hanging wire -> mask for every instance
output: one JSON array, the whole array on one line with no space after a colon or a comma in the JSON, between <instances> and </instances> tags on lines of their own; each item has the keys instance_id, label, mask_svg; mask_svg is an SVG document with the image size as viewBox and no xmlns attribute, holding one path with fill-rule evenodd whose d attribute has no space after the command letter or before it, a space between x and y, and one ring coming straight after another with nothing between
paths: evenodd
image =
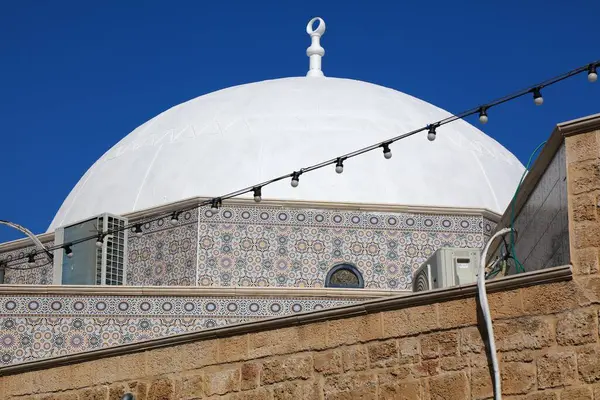
<instances>
[{"instance_id":1,"label":"hanging wire","mask_svg":"<svg viewBox=\"0 0 600 400\"><path fill-rule=\"evenodd\" d=\"M431 123L424 126L346 154L339 156L330 159L272 179L246 187L224 195L202 201L192 206L183 208L167 214L129 224L100 234L106 235L116 233L133 227L138 224L145 224L157 221L174 214L178 215L201 207L211 205L215 200L220 202L252 192L257 186L262 188L271 184L285 179L297 177L306 173L337 163L340 158L346 160L383 147L387 147L391 144L424 131L428 131L432 126L439 127L481 112L482 108L487 111L491 108L521 97L533 93L538 92L543 88L550 86L584 72L588 72L588 80L590 72L600 66L600 59L576 68L539 83L527 87L484 104L480 105ZM47 248L49 251L71 246L91 240L97 239L98 233L66 243ZM25 257L21 257L10 261L16 261Z\"/></svg>"}]
</instances>

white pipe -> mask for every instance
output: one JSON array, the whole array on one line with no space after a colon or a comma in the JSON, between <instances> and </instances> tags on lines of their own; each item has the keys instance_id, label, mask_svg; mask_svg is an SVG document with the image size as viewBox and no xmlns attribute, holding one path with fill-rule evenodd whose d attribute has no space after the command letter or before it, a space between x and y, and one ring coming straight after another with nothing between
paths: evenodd
<instances>
[{"instance_id":1,"label":"white pipe","mask_svg":"<svg viewBox=\"0 0 600 400\"><path fill-rule=\"evenodd\" d=\"M40 250L45 253L49 261L49 262L53 262L52 258L51 253L36 236L31 231L19 224L4 220L0 220L0 225L8 226L18 230L26 235L30 239L31 239L35 246Z\"/></svg>"},{"instance_id":2,"label":"white pipe","mask_svg":"<svg viewBox=\"0 0 600 400\"><path fill-rule=\"evenodd\" d=\"M491 316L487 296L485 285L485 268L487 253L491 244L496 238L512 231L512 228L504 228L497 232L489 239L484 248L481 258L477 283L480 302L488 334L490 354L492 361L492 365L494 376L494 400L502 400L501 384L501 380L496 349Z\"/></svg>"}]
</instances>

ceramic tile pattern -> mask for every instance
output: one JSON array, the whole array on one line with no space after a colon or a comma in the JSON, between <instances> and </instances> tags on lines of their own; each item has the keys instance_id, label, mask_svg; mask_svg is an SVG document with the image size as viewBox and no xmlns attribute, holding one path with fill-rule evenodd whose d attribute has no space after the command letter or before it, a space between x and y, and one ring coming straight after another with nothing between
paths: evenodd
<instances>
[{"instance_id":1,"label":"ceramic tile pattern","mask_svg":"<svg viewBox=\"0 0 600 400\"><path fill-rule=\"evenodd\" d=\"M36 249L34 245L28 247L0 254L0 260L9 261L9 266L17 269L6 269L4 280L6 284L37 284L41 285L52 284L53 274L53 266L48 262L46 258L40 255L36 256L36 267L32 268L27 265L27 255ZM53 241L43 243L48 247L53 246Z\"/></svg>"},{"instance_id":2,"label":"ceramic tile pattern","mask_svg":"<svg viewBox=\"0 0 600 400\"><path fill-rule=\"evenodd\" d=\"M446 246L480 248L494 228L493 222L480 216L369 212L363 211L279 208L259 206L224 207L214 216L205 208L182 214L174 227L167 218L143 225L144 235L139 238L130 232L128 238L128 257L127 280L129 286L176 286L323 287L328 270L339 263L351 263L362 273L366 288L387 289L409 289L413 273L436 249ZM53 270L48 267L38 270L7 274L9 283L50 284Z\"/></svg>"},{"instance_id":3,"label":"ceramic tile pattern","mask_svg":"<svg viewBox=\"0 0 600 400\"><path fill-rule=\"evenodd\" d=\"M568 247L569 243L568 222L565 148L564 143L559 149L533 191L519 214L515 219L515 228L518 233L515 249L517 257L527 271L568 264L570 262Z\"/></svg>"},{"instance_id":4,"label":"ceramic tile pattern","mask_svg":"<svg viewBox=\"0 0 600 400\"><path fill-rule=\"evenodd\" d=\"M262 318L279 316L351 304L365 299L317 298L274 298L256 297L234 298L219 297L113 296L92 296L9 295L0 297L0 366L20 363L81 352L205 329Z\"/></svg>"},{"instance_id":5,"label":"ceramic tile pattern","mask_svg":"<svg viewBox=\"0 0 600 400\"><path fill-rule=\"evenodd\" d=\"M327 272L338 263L350 263L357 267L363 276L366 288L392 289L409 289L412 279L412 273L439 247L470 247L479 248L483 246L485 234L489 234L494 227L481 216L435 215L407 213L387 213L306 209L291 209L260 207L223 207L216 216L205 210L199 214L198 243L198 286L313 287L324 287Z\"/></svg>"},{"instance_id":6,"label":"ceramic tile pattern","mask_svg":"<svg viewBox=\"0 0 600 400\"><path fill-rule=\"evenodd\" d=\"M188 286L195 285L196 277L197 247L197 209L183 214L179 217L179 221L176 225L172 225L169 218L165 218L143 225L144 235L140 238L136 237L131 231L128 235L128 253L127 280L128 285L139 286Z\"/></svg>"}]
</instances>

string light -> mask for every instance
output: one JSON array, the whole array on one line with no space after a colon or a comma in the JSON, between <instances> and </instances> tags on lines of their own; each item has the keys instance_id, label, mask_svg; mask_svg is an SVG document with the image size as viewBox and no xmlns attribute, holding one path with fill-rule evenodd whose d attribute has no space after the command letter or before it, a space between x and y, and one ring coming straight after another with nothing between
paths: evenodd
<instances>
[{"instance_id":1,"label":"string light","mask_svg":"<svg viewBox=\"0 0 600 400\"><path fill-rule=\"evenodd\" d=\"M171 216L170 222L172 225L176 225L178 222L179 216L179 212L173 212Z\"/></svg>"},{"instance_id":2,"label":"string light","mask_svg":"<svg viewBox=\"0 0 600 400\"><path fill-rule=\"evenodd\" d=\"M392 157L392 153L389 146L390 143L384 143L380 146L383 148L383 154L385 159L391 159Z\"/></svg>"},{"instance_id":3,"label":"string light","mask_svg":"<svg viewBox=\"0 0 600 400\"><path fill-rule=\"evenodd\" d=\"M34 252L35 253L30 253L28 256L28 262L27 262L30 267L36 265L36 262L35 257L36 253Z\"/></svg>"},{"instance_id":4,"label":"string light","mask_svg":"<svg viewBox=\"0 0 600 400\"><path fill-rule=\"evenodd\" d=\"M64 252L67 257L70 258L73 256L73 252L71 246L69 245L65 245L64 248Z\"/></svg>"},{"instance_id":5,"label":"string light","mask_svg":"<svg viewBox=\"0 0 600 400\"><path fill-rule=\"evenodd\" d=\"M142 237L143 235L142 225L139 223L137 224L135 224L134 229L133 231L136 237Z\"/></svg>"},{"instance_id":6,"label":"string light","mask_svg":"<svg viewBox=\"0 0 600 400\"><path fill-rule=\"evenodd\" d=\"M211 205L211 212L214 214L218 213L220 202L221 204L221 200L218 198L216 198L212 200Z\"/></svg>"},{"instance_id":7,"label":"string light","mask_svg":"<svg viewBox=\"0 0 600 400\"><path fill-rule=\"evenodd\" d=\"M533 89L532 90L534 102L534 103L539 106L543 104L544 100L541 93L541 88L537 87Z\"/></svg>"},{"instance_id":8,"label":"string light","mask_svg":"<svg viewBox=\"0 0 600 400\"><path fill-rule=\"evenodd\" d=\"M297 172L292 173L291 185L296 188L299 183L299 177L302 173L316 170L332 164L336 164L339 159L345 159L361 155L379 148L383 148L384 157L389 160L392 156L390 145L395 142L429 129L428 138L433 132L435 136L435 128L479 113L482 117L481 111L484 111L487 118L487 109L532 93L534 98L535 104L540 105L544 102L541 93L541 89L555 84L584 72L587 72L589 82L597 81L597 68L600 64L600 59L559 75L545 81L489 102L484 106L480 106L452 115L434 123L388 139L384 142L377 143L354 151L350 153L304 168ZM219 199L228 199L252 192L256 188L265 186L289 178L290 174L286 174L252 186L232 192L220 197ZM211 204L211 200L209 199L177 211L172 214L171 223L177 224L180 212L192 211L199 207ZM93 235L49 248L49 250L54 250L66 245L74 245L91 240L97 237ZM122 227L116 228L99 235L96 244L102 247L103 236L109 233L119 232L134 226L129 224ZM147 223L160 220L166 216L165 214L144 220ZM25 255L10 261L13 262L25 258Z\"/></svg>"},{"instance_id":9,"label":"string light","mask_svg":"<svg viewBox=\"0 0 600 400\"><path fill-rule=\"evenodd\" d=\"M597 71L597 65L595 64L590 64L588 68L588 80L591 84L592 83L596 82L598 78Z\"/></svg>"},{"instance_id":10,"label":"string light","mask_svg":"<svg viewBox=\"0 0 600 400\"><path fill-rule=\"evenodd\" d=\"M488 122L487 107L484 106L480 108L479 113L479 119L480 123L485 124Z\"/></svg>"},{"instance_id":11,"label":"string light","mask_svg":"<svg viewBox=\"0 0 600 400\"><path fill-rule=\"evenodd\" d=\"M342 173L344 169L343 162L343 158L338 158L335 169L336 173L340 174Z\"/></svg>"},{"instance_id":12,"label":"string light","mask_svg":"<svg viewBox=\"0 0 600 400\"><path fill-rule=\"evenodd\" d=\"M261 202L262 199L261 188L260 186L258 187L253 188L254 201L257 203Z\"/></svg>"},{"instance_id":13,"label":"string light","mask_svg":"<svg viewBox=\"0 0 600 400\"><path fill-rule=\"evenodd\" d=\"M428 133L427 137L429 141L434 141L436 138L436 125L434 124L430 124L432 125L429 125Z\"/></svg>"},{"instance_id":14,"label":"string light","mask_svg":"<svg viewBox=\"0 0 600 400\"><path fill-rule=\"evenodd\" d=\"M298 187L299 183L299 179L300 173L295 171L295 172L292 173L291 186L295 188L296 187Z\"/></svg>"},{"instance_id":15,"label":"string light","mask_svg":"<svg viewBox=\"0 0 600 400\"><path fill-rule=\"evenodd\" d=\"M96 243L96 247L101 248L102 248L103 245L104 235L105 234L99 233L97 237Z\"/></svg>"}]
</instances>

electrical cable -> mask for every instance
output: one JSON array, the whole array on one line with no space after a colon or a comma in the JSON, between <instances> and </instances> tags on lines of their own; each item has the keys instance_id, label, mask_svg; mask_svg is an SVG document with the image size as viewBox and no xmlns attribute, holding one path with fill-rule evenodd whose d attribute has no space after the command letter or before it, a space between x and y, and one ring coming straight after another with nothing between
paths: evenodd
<instances>
[{"instance_id":1,"label":"electrical cable","mask_svg":"<svg viewBox=\"0 0 600 400\"><path fill-rule=\"evenodd\" d=\"M25 267L21 267L9 266L7 262L12 261L14 260L8 260L1 264L0 265L0 269L11 270L15 270L24 271L36 269L48 266L53 262L49 261L44 264L37 265L30 267L31 266Z\"/></svg>"},{"instance_id":2,"label":"electrical cable","mask_svg":"<svg viewBox=\"0 0 600 400\"><path fill-rule=\"evenodd\" d=\"M588 78L591 71L600 66L600 60L584 65L539 83L504 96L485 104L477 106L411 131L354 151L284 175L234 191L225 195L201 201L192 207L187 207L174 212L179 214L212 204L217 198L221 201L233 198L248 193L253 192L256 187L264 187L268 185L292 177L292 183L296 182L296 187L300 175L337 163L340 158L346 160L383 147L388 153L383 154L390 159L389 145L393 143L424 131L434 132L439 127L481 112L482 108L487 111L491 108L531 93L535 96L539 93L541 89L552 85L584 72L588 72ZM100 234L103 238L107 235L130 229L136 225L154 222L166 217L166 214L153 218L134 222L112 230L102 232L48 248L49 251L75 245L86 241L98 239Z\"/></svg>"},{"instance_id":3,"label":"electrical cable","mask_svg":"<svg viewBox=\"0 0 600 400\"><path fill-rule=\"evenodd\" d=\"M511 204L510 225L510 249L509 253L515 261L515 266L517 273L521 272L525 272L525 269L521 262L518 260L515 249L515 232L514 228L515 216L515 209L516 199L521 187L525 177L529 171L534 155L548 142L544 141L539 144L531 154L529 158L528 162L515 191Z\"/></svg>"}]
</instances>

